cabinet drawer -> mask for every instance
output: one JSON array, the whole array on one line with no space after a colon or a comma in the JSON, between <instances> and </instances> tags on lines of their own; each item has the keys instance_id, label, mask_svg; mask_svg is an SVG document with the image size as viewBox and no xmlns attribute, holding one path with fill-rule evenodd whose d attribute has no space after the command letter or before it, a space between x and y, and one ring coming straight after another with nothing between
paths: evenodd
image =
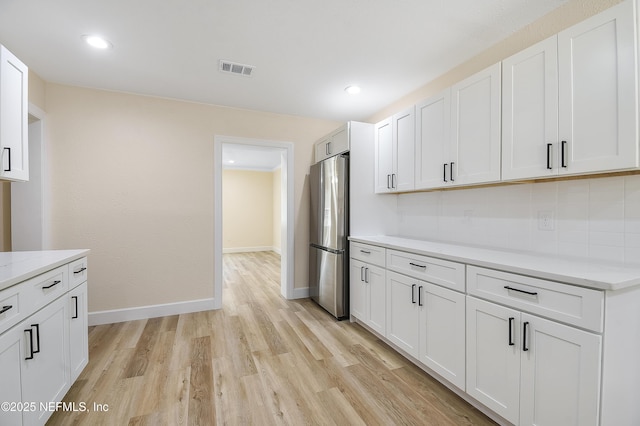
<instances>
[{"instance_id":1,"label":"cabinet drawer","mask_svg":"<svg viewBox=\"0 0 640 426\"><path fill-rule=\"evenodd\" d=\"M465 266L458 263L415 254L393 250L387 250L387 269L426 281L459 291L465 292Z\"/></svg>"},{"instance_id":2,"label":"cabinet drawer","mask_svg":"<svg viewBox=\"0 0 640 426\"><path fill-rule=\"evenodd\" d=\"M69 287L68 272L68 265L64 265L35 277L24 282L18 285L23 287L24 300L27 312L31 313L35 312L64 294L68 291Z\"/></svg>"},{"instance_id":3,"label":"cabinet drawer","mask_svg":"<svg viewBox=\"0 0 640 426\"><path fill-rule=\"evenodd\" d=\"M69 264L69 289L72 289L84 282L87 281L88 270L88 266L87 257L82 258L74 261Z\"/></svg>"},{"instance_id":4,"label":"cabinet drawer","mask_svg":"<svg viewBox=\"0 0 640 426\"><path fill-rule=\"evenodd\" d=\"M603 320L604 292L596 290L499 271L472 266L467 266L467 289L469 294L500 303L518 309L598 332L603 332Z\"/></svg>"},{"instance_id":5,"label":"cabinet drawer","mask_svg":"<svg viewBox=\"0 0 640 426\"><path fill-rule=\"evenodd\" d=\"M385 253L386 249L381 247L361 243L351 242L350 245L350 257L367 263L376 265L385 268Z\"/></svg>"},{"instance_id":6,"label":"cabinet drawer","mask_svg":"<svg viewBox=\"0 0 640 426\"><path fill-rule=\"evenodd\" d=\"M24 292L21 292L22 286L16 285L0 291L0 318L0 335L4 332L24 318L26 316Z\"/></svg>"}]
</instances>

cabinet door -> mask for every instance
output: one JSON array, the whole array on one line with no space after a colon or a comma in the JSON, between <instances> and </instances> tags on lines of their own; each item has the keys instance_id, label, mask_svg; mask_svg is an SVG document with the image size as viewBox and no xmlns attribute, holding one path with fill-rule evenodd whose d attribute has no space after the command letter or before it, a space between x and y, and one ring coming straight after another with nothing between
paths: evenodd
<instances>
[{"instance_id":1,"label":"cabinet door","mask_svg":"<svg viewBox=\"0 0 640 426\"><path fill-rule=\"evenodd\" d=\"M29 163L28 150L28 68L7 49L0 45L0 159L0 178L12 180L27 181L29 177L28 167Z\"/></svg>"},{"instance_id":2,"label":"cabinet door","mask_svg":"<svg viewBox=\"0 0 640 426\"><path fill-rule=\"evenodd\" d=\"M466 385L466 392L471 396L509 421L516 424L519 418L520 354L518 332L520 325L520 312L468 296L466 301L467 319L466 348L467 354Z\"/></svg>"},{"instance_id":3,"label":"cabinet door","mask_svg":"<svg viewBox=\"0 0 640 426\"><path fill-rule=\"evenodd\" d=\"M394 157L393 153L392 118L389 118L376 124L374 128L375 130L375 193L382 193L391 192L392 188L391 184L391 180L393 172L393 163Z\"/></svg>"},{"instance_id":4,"label":"cabinet door","mask_svg":"<svg viewBox=\"0 0 640 426\"><path fill-rule=\"evenodd\" d=\"M435 188L444 186L449 182L448 171L449 164L450 118L451 111L450 100L450 88L416 105L415 167L415 189L422 189Z\"/></svg>"},{"instance_id":5,"label":"cabinet door","mask_svg":"<svg viewBox=\"0 0 640 426\"><path fill-rule=\"evenodd\" d=\"M452 109L451 160L453 169L450 173L454 184L462 185L467 184L500 181L501 147L501 101L500 97L501 89L501 67L498 63L454 85L451 90L451 97Z\"/></svg>"},{"instance_id":6,"label":"cabinet door","mask_svg":"<svg viewBox=\"0 0 640 426\"><path fill-rule=\"evenodd\" d=\"M366 301L366 293L365 272L366 263L350 258L350 314L366 323L366 309L365 305Z\"/></svg>"},{"instance_id":7,"label":"cabinet door","mask_svg":"<svg viewBox=\"0 0 640 426\"><path fill-rule=\"evenodd\" d=\"M367 324L374 330L382 335L386 335L387 319L386 308L387 310L386 299L387 292L386 289L386 273L385 269L372 265L366 265L365 277L367 288L367 300L366 304L367 310Z\"/></svg>"},{"instance_id":8,"label":"cabinet door","mask_svg":"<svg viewBox=\"0 0 640 426\"><path fill-rule=\"evenodd\" d=\"M0 376L2 379L2 383L0 387L0 402L18 403L22 401L21 382L21 361L24 357L22 350L22 329L19 327L15 327L0 336ZM10 411L1 410L0 413L0 424L5 425L22 425L22 411L18 410Z\"/></svg>"},{"instance_id":9,"label":"cabinet door","mask_svg":"<svg viewBox=\"0 0 640 426\"><path fill-rule=\"evenodd\" d=\"M320 141L315 144L315 161L316 163L325 159L329 157L329 153L328 152L330 139L327 138Z\"/></svg>"},{"instance_id":10,"label":"cabinet door","mask_svg":"<svg viewBox=\"0 0 640 426\"><path fill-rule=\"evenodd\" d=\"M393 116L393 159L392 186L393 191L408 191L414 189L415 140L415 108L411 107Z\"/></svg>"},{"instance_id":11,"label":"cabinet door","mask_svg":"<svg viewBox=\"0 0 640 426\"><path fill-rule=\"evenodd\" d=\"M523 349L522 356L520 398L520 425L597 425L599 401L601 353L601 336L526 314L522 314L522 332L527 341L520 345Z\"/></svg>"},{"instance_id":12,"label":"cabinet door","mask_svg":"<svg viewBox=\"0 0 640 426\"><path fill-rule=\"evenodd\" d=\"M419 360L459 388L464 391L465 387L465 295L430 283L419 286L418 304L420 305L420 321L419 325L420 341L420 355Z\"/></svg>"},{"instance_id":13,"label":"cabinet door","mask_svg":"<svg viewBox=\"0 0 640 426\"><path fill-rule=\"evenodd\" d=\"M502 82L502 180L552 176L558 174L558 85L557 36L553 36L502 61L503 73Z\"/></svg>"},{"instance_id":14,"label":"cabinet door","mask_svg":"<svg viewBox=\"0 0 640 426\"><path fill-rule=\"evenodd\" d=\"M419 324L418 287L423 284L421 281L389 271L387 271L387 310L388 314L387 323L387 338L393 343L406 352L415 357L419 357L419 335L418 328Z\"/></svg>"},{"instance_id":15,"label":"cabinet door","mask_svg":"<svg viewBox=\"0 0 640 426\"><path fill-rule=\"evenodd\" d=\"M61 297L30 317L18 326L22 333L24 354L21 368L23 392L23 401L61 401L70 387L68 324L68 306L66 297ZM25 412L23 416L25 425L44 424L52 411L38 411L31 412ZM31 356L33 359L25 359Z\"/></svg>"},{"instance_id":16,"label":"cabinet door","mask_svg":"<svg viewBox=\"0 0 640 426\"><path fill-rule=\"evenodd\" d=\"M68 293L69 305L69 347L71 383L76 380L88 362L88 324L87 301L87 282L84 282Z\"/></svg>"},{"instance_id":17,"label":"cabinet door","mask_svg":"<svg viewBox=\"0 0 640 426\"><path fill-rule=\"evenodd\" d=\"M336 155L344 152L349 151L349 134L347 124L332 134L328 151L330 155Z\"/></svg>"},{"instance_id":18,"label":"cabinet door","mask_svg":"<svg viewBox=\"0 0 640 426\"><path fill-rule=\"evenodd\" d=\"M625 1L558 34L559 66L559 84L561 157L564 156L564 165L559 172L564 174L573 174L638 167L636 55L635 23L636 15L633 1Z\"/></svg>"}]
</instances>

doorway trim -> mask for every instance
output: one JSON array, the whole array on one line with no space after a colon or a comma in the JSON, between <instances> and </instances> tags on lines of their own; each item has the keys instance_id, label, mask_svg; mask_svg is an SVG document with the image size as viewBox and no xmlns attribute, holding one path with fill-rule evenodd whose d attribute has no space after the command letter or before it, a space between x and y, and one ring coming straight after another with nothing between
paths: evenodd
<instances>
[{"instance_id":1,"label":"doorway trim","mask_svg":"<svg viewBox=\"0 0 640 426\"><path fill-rule=\"evenodd\" d=\"M281 295L288 300L294 298L294 174L294 145L290 142L285 142L216 135L214 139L214 309L222 309L222 294L223 282L222 259L223 250L222 225L223 221L222 216L222 154L223 144L231 144L278 148L284 150L282 157L281 184L287 188L282 192L281 203Z\"/></svg>"}]
</instances>

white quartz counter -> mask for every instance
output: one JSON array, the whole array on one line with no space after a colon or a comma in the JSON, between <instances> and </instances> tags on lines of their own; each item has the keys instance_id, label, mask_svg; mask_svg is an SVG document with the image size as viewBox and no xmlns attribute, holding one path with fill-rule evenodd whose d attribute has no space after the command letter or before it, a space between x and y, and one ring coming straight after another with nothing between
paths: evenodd
<instances>
[{"instance_id":1,"label":"white quartz counter","mask_svg":"<svg viewBox=\"0 0 640 426\"><path fill-rule=\"evenodd\" d=\"M350 241L365 243L387 248L411 252L436 258L536 277L599 290L619 290L633 286L640 285L640 266L617 263L598 262L586 259L555 257L532 253L491 249L446 243L411 239L391 236L350 236Z\"/></svg>"},{"instance_id":2,"label":"white quartz counter","mask_svg":"<svg viewBox=\"0 0 640 426\"><path fill-rule=\"evenodd\" d=\"M81 249L77 250L64 250L34 251L0 252L0 291L52 269L83 257L89 253L89 249Z\"/></svg>"}]
</instances>

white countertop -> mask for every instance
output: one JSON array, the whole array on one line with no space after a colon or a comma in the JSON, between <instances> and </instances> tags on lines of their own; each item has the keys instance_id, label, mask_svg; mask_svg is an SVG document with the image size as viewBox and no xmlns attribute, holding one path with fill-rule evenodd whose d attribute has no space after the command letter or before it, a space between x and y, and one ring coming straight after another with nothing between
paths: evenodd
<instances>
[{"instance_id":1,"label":"white countertop","mask_svg":"<svg viewBox=\"0 0 640 426\"><path fill-rule=\"evenodd\" d=\"M350 236L350 241L365 243L392 249L395 249L452 261L531 276L599 290L619 290L629 287L640 285L640 266L617 263L598 262L587 259L556 257L533 253L492 249L440 242L419 240L390 236Z\"/></svg>"},{"instance_id":2,"label":"white countertop","mask_svg":"<svg viewBox=\"0 0 640 426\"><path fill-rule=\"evenodd\" d=\"M7 288L38 275L52 269L83 257L89 253L89 249L80 249L78 250L60 250L36 251L0 252L0 290Z\"/></svg>"}]
</instances>

